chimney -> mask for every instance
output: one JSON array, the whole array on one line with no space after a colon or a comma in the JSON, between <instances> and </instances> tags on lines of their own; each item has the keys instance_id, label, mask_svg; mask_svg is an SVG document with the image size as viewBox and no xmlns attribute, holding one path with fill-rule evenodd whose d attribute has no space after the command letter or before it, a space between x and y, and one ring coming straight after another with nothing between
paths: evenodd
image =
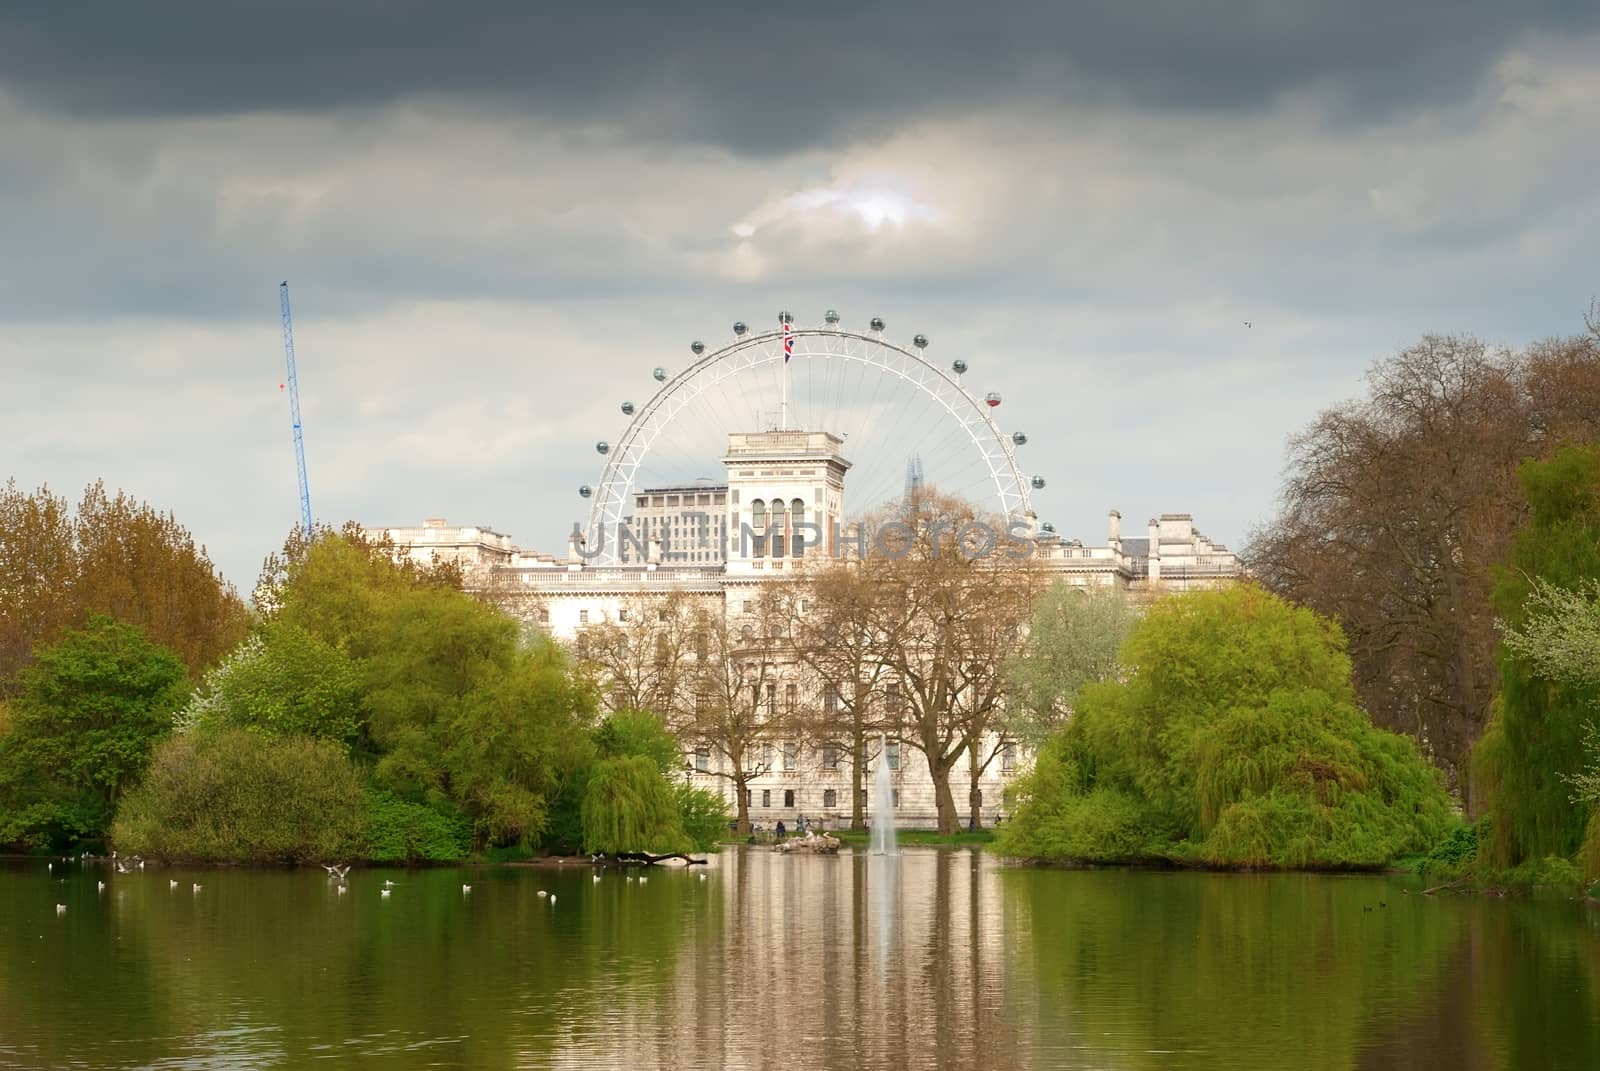
<instances>
[{"instance_id":1,"label":"chimney","mask_svg":"<svg viewBox=\"0 0 1600 1071\"><path fill-rule=\"evenodd\" d=\"M1147 575L1150 582L1155 583L1159 581L1161 575L1160 558L1159 526L1156 518L1151 518L1148 522L1148 534L1149 544L1147 564Z\"/></svg>"},{"instance_id":2,"label":"chimney","mask_svg":"<svg viewBox=\"0 0 1600 1071\"><path fill-rule=\"evenodd\" d=\"M1112 509L1109 513L1109 545L1114 552L1121 553L1121 541L1120 526L1121 516L1119 511Z\"/></svg>"}]
</instances>

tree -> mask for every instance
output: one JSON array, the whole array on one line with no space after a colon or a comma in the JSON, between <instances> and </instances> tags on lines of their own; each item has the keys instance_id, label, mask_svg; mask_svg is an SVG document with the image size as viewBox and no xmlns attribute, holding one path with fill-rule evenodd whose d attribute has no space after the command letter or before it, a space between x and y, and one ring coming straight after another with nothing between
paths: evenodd
<instances>
[{"instance_id":1,"label":"tree","mask_svg":"<svg viewBox=\"0 0 1600 1071\"><path fill-rule=\"evenodd\" d=\"M74 515L65 501L43 488L26 495L11 480L0 491L0 694L16 689L16 673L26 665L36 647L51 642L68 629L81 626L88 614L99 613L135 625L152 641L179 653L191 676L196 676L242 638L249 622L244 606L190 535L170 514L162 514L120 492L111 497L99 481L87 489Z\"/></svg>"},{"instance_id":2,"label":"tree","mask_svg":"<svg viewBox=\"0 0 1600 1071\"><path fill-rule=\"evenodd\" d=\"M1116 678L1120 670L1118 653L1138 617L1126 595L1117 590L1078 588L1058 579L1041 597L1033 613L1019 654L1007 662L1007 677L1011 690L1008 724L1011 734L1035 751L1065 724L1082 689L1087 685Z\"/></svg>"},{"instance_id":3,"label":"tree","mask_svg":"<svg viewBox=\"0 0 1600 1071\"><path fill-rule=\"evenodd\" d=\"M671 786L653 761L647 756L636 755L602 759L589 781L583 808L584 847L587 851L613 854L623 852L645 852L661 854L687 851L692 846L682 827L677 804Z\"/></svg>"},{"instance_id":4,"label":"tree","mask_svg":"<svg viewBox=\"0 0 1600 1071\"><path fill-rule=\"evenodd\" d=\"M780 690L793 666L793 620L787 612L787 600L769 584L734 618L728 612L700 614L696 630L697 653L693 687L676 716L680 739L711 751L720 761L707 763L707 772L730 782L734 790L738 832L749 834L749 782L774 768L774 745L797 747L805 725L798 708L791 708Z\"/></svg>"},{"instance_id":5,"label":"tree","mask_svg":"<svg viewBox=\"0 0 1600 1071\"><path fill-rule=\"evenodd\" d=\"M581 655L604 680L601 697L608 710L672 712L681 706L689 690L696 619L691 601L679 592L633 595L622 600L615 617L590 625L585 631Z\"/></svg>"},{"instance_id":6,"label":"tree","mask_svg":"<svg viewBox=\"0 0 1600 1071\"><path fill-rule=\"evenodd\" d=\"M1072 720L1047 745L1017 790L1021 803L998 843L1007 854L1117 862L1165 858L1228 865L1317 866L1376 866L1434 843L1453 821L1438 773L1421 758L1411 739L1376 729L1358 706L1342 635L1335 624L1252 586L1170 596L1153 604L1124 644L1127 677L1085 687Z\"/></svg>"},{"instance_id":7,"label":"tree","mask_svg":"<svg viewBox=\"0 0 1600 1071\"><path fill-rule=\"evenodd\" d=\"M886 642L881 616L874 612L879 594L859 580L857 571L843 565L819 569L804 581L780 593L792 624L796 656L819 686L807 689L808 736L821 746L850 757L851 829L866 829L863 800L864 770L874 755L873 744L893 728L902 708L898 683L889 680L889 669L881 654Z\"/></svg>"},{"instance_id":8,"label":"tree","mask_svg":"<svg viewBox=\"0 0 1600 1071\"><path fill-rule=\"evenodd\" d=\"M1507 867L1531 858L1572 855L1582 842L1594 808L1572 792L1574 782L1581 783L1589 726L1600 710L1600 661L1596 661L1595 586L1600 575L1600 446L1564 448L1547 461L1524 463L1521 474L1532 514L1519 532L1495 589L1495 606L1507 627L1499 659L1501 683L1496 720L1478 747L1478 761L1488 788L1494 820L1491 861Z\"/></svg>"},{"instance_id":9,"label":"tree","mask_svg":"<svg viewBox=\"0 0 1600 1071\"><path fill-rule=\"evenodd\" d=\"M940 832L954 833L958 823L949 774L965 751L980 771L1000 748L981 751L1000 727L1005 698L1004 662L1020 641L1025 622L1042 585L1042 571L1005 537L1005 523L981 516L970 504L928 488L890 514L864 522L867 530L876 534L866 556L831 566L850 577L818 590L819 610L825 615L865 612L887 680L897 686L903 704L900 738L925 756L934 788Z\"/></svg>"},{"instance_id":10,"label":"tree","mask_svg":"<svg viewBox=\"0 0 1600 1071\"><path fill-rule=\"evenodd\" d=\"M1291 443L1281 515L1253 537L1246 556L1255 575L1270 589L1338 619L1349 637L1358 692L1378 724L1411 734L1456 777L1470 807L1475 807L1467 773L1469 751L1486 724L1494 687L1494 627L1490 604L1493 567L1504 560L1525 507L1517 482L1517 466L1525 457L1546 455L1566 440L1600 435L1600 335L1543 343L1520 355L1492 349L1474 338L1431 336L1371 369L1367 398L1325 412Z\"/></svg>"},{"instance_id":11,"label":"tree","mask_svg":"<svg viewBox=\"0 0 1600 1071\"><path fill-rule=\"evenodd\" d=\"M103 837L122 793L142 776L156 742L171 729L173 714L188 694L184 665L173 651L149 643L138 628L95 614L86 625L37 652L34 662L21 676L21 691L12 703L12 731L0 741L0 843L54 844Z\"/></svg>"}]
</instances>

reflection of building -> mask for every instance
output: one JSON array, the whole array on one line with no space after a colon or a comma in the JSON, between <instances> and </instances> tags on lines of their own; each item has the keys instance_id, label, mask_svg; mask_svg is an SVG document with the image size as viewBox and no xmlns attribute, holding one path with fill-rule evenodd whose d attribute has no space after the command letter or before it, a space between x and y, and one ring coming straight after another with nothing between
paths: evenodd
<instances>
[{"instance_id":1,"label":"reflection of building","mask_svg":"<svg viewBox=\"0 0 1600 1071\"><path fill-rule=\"evenodd\" d=\"M641 599L674 593L726 621L731 632L752 627L761 585L801 575L811 565L844 553L844 483L850 464L841 454L842 440L822 432L774 431L729 435L725 483L642 489L635 493L632 540L624 540L624 564L596 566L585 561L581 536L573 535L566 560L519 551L506 536L481 527L454 528L433 520L418 528L369 529L395 543L396 554L424 561L433 556L461 563L469 587L488 592L525 621L569 641L602 622L622 622ZM1239 573L1236 555L1197 532L1189 514L1165 514L1149 522L1146 537L1123 539L1120 514L1112 510L1107 545L1094 548L1047 533L1036 538L1036 552L1060 579L1072 585L1152 593L1228 583ZM932 783L918 753L892 743L884 754L853 757L822 749L809 752L790 740L774 739L764 744L771 770L751 783L751 816L759 823L849 817L852 761L888 763L896 786L891 800L867 799L868 812L894 811L901 826L932 825L935 814ZM981 753L993 757L979 781L985 820L991 822L1001 807L1003 786L1017 768L1016 751L992 739ZM794 703L818 692L825 707L829 693L791 667L785 678L770 683L766 703ZM717 774L721 759L684 741L690 764L706 786L732 792ZM969 770L964 757L950 773L959 812L965 813Z\"/></svg>"}]
</instances>

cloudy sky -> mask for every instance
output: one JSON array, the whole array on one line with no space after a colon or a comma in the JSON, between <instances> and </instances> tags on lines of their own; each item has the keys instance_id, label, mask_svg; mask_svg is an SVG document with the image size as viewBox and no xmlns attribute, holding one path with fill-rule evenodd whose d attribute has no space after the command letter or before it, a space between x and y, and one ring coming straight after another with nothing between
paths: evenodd
<instances>
[{"instance_id":1,"label":"cloudy sky","mask_svg":"<svg viewBox=\"0 0 1600 1071\"><path fill-rule=\"evenodd\" d=\"M1366 366L1430 331L1469 332L1510 346L1576 330L1599 285L1593 255L1600 242L1600 18L1593 4L1312 0L986 5L728 4L610 6L610 15L543 14L526 4L151 4L94 16L12 4L0 17L0 475L74 496L96 476L177 513L242 589L298 516L277 314L280 278L293 290L313 506L321 519L402 525L431 515L497 527L528 547L558 551L599 468L592 442L622 433L618 396L649 394L651 367L685 365L688 340L725 341L735 318L765 325L781 307L812 323L833 306L854 326L881 315L897 340L926 332L932 357L968 359L974 388L1004 392L1003 422L1031 433L1026 465L1050 478L1037 506L1066 535L1102 543L1109 507L1138 523L1158 511L1192 511L1204 532L1233 546L1272 512L1286 437L1324 407L1358 393Z\"/></svg>"}]
</instances>

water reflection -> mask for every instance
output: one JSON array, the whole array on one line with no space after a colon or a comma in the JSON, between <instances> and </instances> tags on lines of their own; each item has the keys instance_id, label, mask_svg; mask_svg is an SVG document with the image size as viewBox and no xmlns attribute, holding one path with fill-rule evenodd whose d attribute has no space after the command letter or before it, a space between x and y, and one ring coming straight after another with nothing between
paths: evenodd
<instances>
[{"instance_id":1,"label":"water reflection","mask_svg":"<svg viewBox=\"0 0 1600 1071\"><path fill-rule=\"evenodd\" d=\"M610 874L595 884L587 868L354 873L345 897L318 872L156 872L125 876L71 867L58 876L31 862L0 863L0 1067L242 1067L359 1061L387 1066L784 1068L1269 1067L1600 1067L1600 914L1567 902L1405 896L1394 879L1014 870L964 850L809 857L743 849L715 858L708 874L663 872L640 884Z\"/></svg>"}]
</instances>

